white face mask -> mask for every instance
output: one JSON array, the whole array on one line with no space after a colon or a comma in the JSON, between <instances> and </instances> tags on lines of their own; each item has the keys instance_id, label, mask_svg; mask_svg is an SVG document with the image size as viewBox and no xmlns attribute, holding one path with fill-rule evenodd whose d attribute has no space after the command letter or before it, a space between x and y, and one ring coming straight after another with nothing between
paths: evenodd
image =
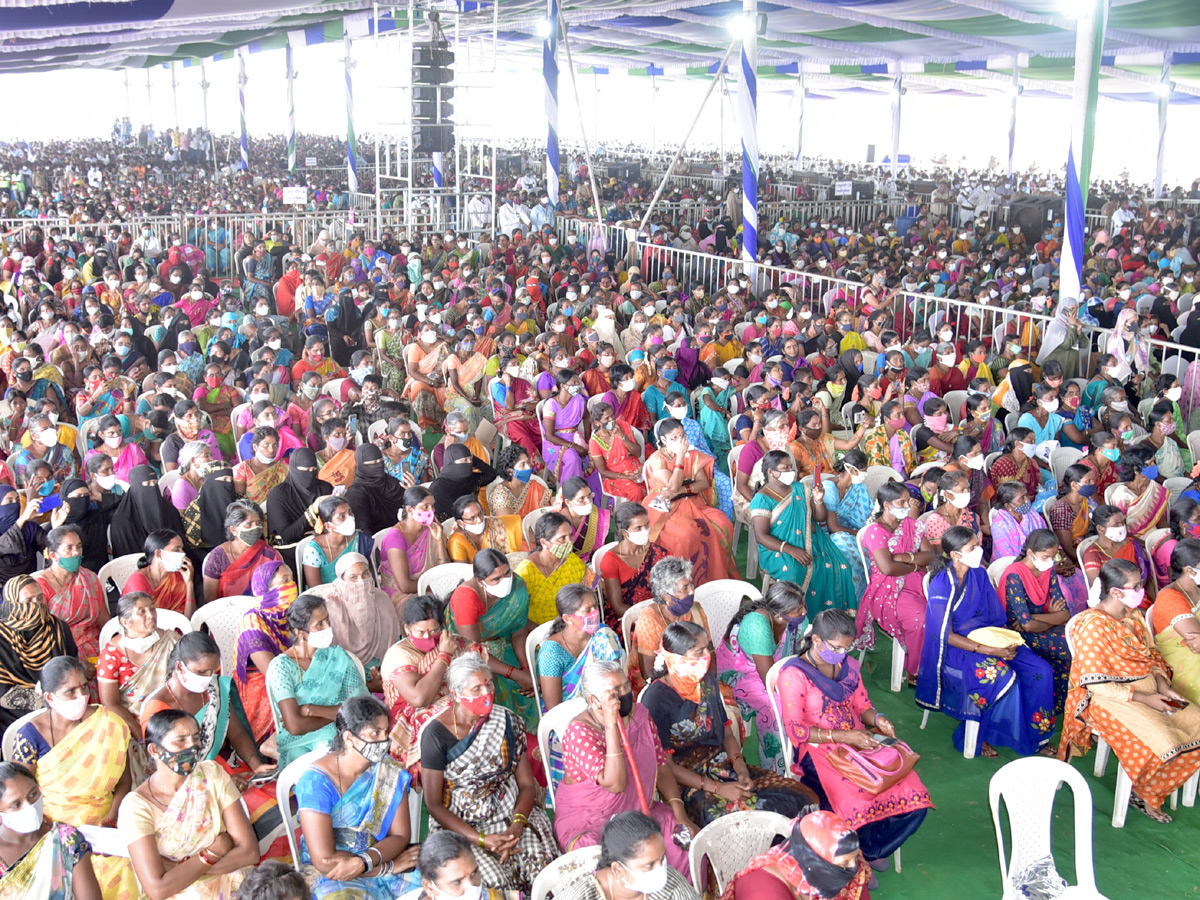
<instances>
[{"instance_id":1,"label":"white face mask","mask_svg":"<svg viewBox=\"0 0 1200 900\"><path fill-rule=\"evenodd\" d=\"M633 391L636 386L636 381L632 377L623 381L618 384L621 390L627 393Z\"/></svg>"},{"instance_id":2,"label":"white face mask","mask_svg":"<svg viewBox=\"0 0 1200 900\"><path fill-rule=\"evenodd\" d=\"M1036 448L1036 444L1031 442L1018 442L1015 446L1021 450L1026 457L1032 458Z\"/></svg>"},{"instance_id":3,"label":"white face mask","mask_svg":"<svg viewBox=\"0 0 1200 900\"><path fill-rule=\"evenodd\" d=\"M147 651L156 644L161 639L161 635L156 631L144 637L138 638L134 638L127 636L122 636L121 643L122 649L132 651L136 653L143 653Z\"/></svg>"},{"instance_id":4,"label":"white face mask","mask_svg":"<svg viewBox=\"0 0 1200 900\"><path fill-rule=\"evenodd\" d=\"M261 463L265 465L269 465L275 462L275 456L269 456L260 452L256 451L255 458Z\"/></svg>"},{"instance_id":5,"label":"white face mask","mask_svg":"<svg viewBox=\"0 0 1200 900\"><path fill-rule=\"evenodd\" d=\"M58 437L56 429L45 429L39 436L41 443L48 448L56 446L58 443Z\"/></svg>"},{"instance_id":6,"label":"white face mask","mask_svg":"<svg viewBox=\"0 0 1200 900\"><path fill-rule=\"evenodd\" d=\"M948 492L947 496L952 506L959 509L963 509L969 505L971 496L970 492L958 493L952 493Z\"/></svg>"},{"instance_id":7,"label":"white face mask","mask_svg":"<svg viewBox=\"0 0 1200 900\"><path fill-rule=\"evenodd\" d=\"M167 551L163 550L161 558L165 572L171 573L180 571L186 558L186 553L182 551Z\"/></svg>"},{"instance_id":8,"label":"white face mask","mask_svg":"<svg viewBox=\"0 0 1200 900\"><path fill-rule=\"evenodd\" d=\"M906 504L902 507L888 507L889 511L895 520L902 520L910 516L911 511L911 507Z\"/></svg>"},{"instance_id":9,"label":"white face mask","mask_svg":"<svg viewBox=\"0 0 1200 900\"><path fill-rule=\"evenodd\" d=\"M854 470L850 470L851 478L851 482L856 485L865 483L866 477L865 473Z\"/></svg>"},{"instance_id":10,"label":"white face mask","mask_svg":"<svg viewBox=\"0 0 1200 900\"><path fill-rule=\"evenodd\" d=\"M509 575L501 579L498 583L494 585L484 582L483 585L487 593L492 596L501 597L505 597L511 592L513 583L513 576Z\"/></svg>"},{"instance_id":11,"label":"white face mask","mask_svg":"<svg viewBox=\"0 0 1200 900\"><path fill-rule=\"evenodd\" d=\"M1166 390L1165 395L1166 399L1175 402L1181 398L1182 394L1182 388L1177 387Z\"/></svg>"},{"instance_id":12,"label":"white face mask","mask_svg":"<svg viewBox=\"0 0 1200 900\"><path fill-rule=\"evenodd\" d=\"M1053 399L1048 401L1039 401L1039 405L1048 412L1052 413L1057 411L1059 407L1059 403L1057 399Z\"/></svg>"},{"instance_id":13,"label":"white face mask","mask_svg":"<svg viewBox=\"0 0 1200 900\"><path fill-rule=\"evenodd\" d=\"M978 546L972 550L964 552L960 554L959 561L969 568L978 568L982 562L983 550L982 546Z\"/></svg>"},{"instance_id":14,"label":"white face mask","mask_svg":"<svg viewBox=\"0 0 1200 900\"><path fill-rule=\"evenodd\" d=\"M332 627L328 627L322 630L309 633L307 639L308 644L315 649L323 649L331 647L333 644L334 635Z\"/></svg>"},{"instance_id":15,"label":"white face mask","mask_svg":"<svg viewBox=\"0 0 1200 900\"><path fill-rule=\"evenodd\" d=\"M667 882L667 868L665 860L650 871L641 873L635 877L633 873L626 869L627 874L621 879L627 889L647 896L660 891L664 888Z\"/></svg>"},{"instance_id":16,"label":"white face mask","mask_svg":"<svg viewBox=\"0 0 1200 900\"><path fill-rule=\"evenodd\" d=\"M948 367L953 367L956 362L956 356L953 354L946 354L944 355L939 355L938 359L941 364Z\"/></svg>"},{"instance_id":17,"label":"white face mask","mask_svg":"<svg viewBox=\"0 0 1200 900\"><path fill-rule=\"evenodd\" d=\"M1055 561L1053 557L1046 559L1035 558L1033 560L1034 566L1040 571L1044 572L1049 570L1054 567Z\"/></svg>"},{"instance_id":18,"label":"white face mask","mask_svg":"<svg viewBox=\"0 0 1200 900\"><path fill-rule=\"evenodd\" d=\"M179 675L179 680L182 686L187 690L193 693L203 693L208 689L212 681L212 676L202 676L192 672L184 664Z\"/></svg>"},{"instance_id":19,"label":"white face mask","mask_svg":"<svg viewBox=\"0 0 1200 900\"><path fill-rule=\"evenodd\" d=\"M481 519L481 521L473 524L461 523L464 530L471 534L481 534L484 530L486 526L486 522Z\"/></svg>"},{"instance_id":20,"label":"white face mask","mask_svg":"<svg viewBox=\"0 0 1200 900\"><path fill-rule=\"evenodd\" d=\"M672 418L679 420L686 419L688 411L685 405L684 407L667 407L668 411Z\"/></svg>"},{"instance_id":21,"label":"white face mask","mask_svg":"<svg viewBox=\"0 0 1200 900\"><path fill-rule=\"evenodd\" d=\"M111 491L115 485L116 477L115 475L97 475L95 478L97 485L102 491Z\"/></svg>"},{"instance_id":22,"label":"white face mask","mask_svg":"<svg viewBox=\"0 0 1200 900\"><path fill-rule=\"evenodd\" d=\"M627 532L627 536L630 542L637 546L646 546L649 542L649 528L633 531Z\"/></svg>"},{"instance_id":23,"label":"white face mask","mask_svg":"<svg viewBox=\"0 0 1200 900\"><path fill-rule=\"evenodd\" d=\"M967 457L962 459L968 468L978 471L983 469L985 464L985 457L981 455L977 457Z\"/></svg>"},{"instance_id":24,"label":"white face mask","mask_svg":"<svg viewBox=\"0 0 1200 900\"><path fill-rule=\"evenodd\" d=\"M1105 535L1111 542L1120 543L1126 539L1127 535L1127 526L1121 526L1119 527L1110 527L1106 529Z\"/></svg>"},{"instance_id":25,"label":"white face mask","mask_svg":"<svg viewBox=\"0 0 1200 900\"><path fill-rule=\"evenodd\" d=\"M790 485L794 483L796 476L796 471L777 472L777 477L780 482L785 485Z\"/></svg>"},{"instance_id":26,"label":"white face mask","mask_svg":"<svg viewBox=\"0 0 1200 900\"><path fill-rule=\"evenodd\" d=\"M348 516L339 524L333 527L338 534L345 536L350 536L354 534L356 530L356 524L354 516Z\"/></svg>"},{"instance_id":27,"label":"white face mask","mask_svg":"<svg viewBox=\"0 0 1200 900\"><path fill-rule=\"evenodd\" d=\"M0 813L0 819L7 828L14 832L22 834L29 834L36 831L41 827L43 819L43 798L39 797L35 802L14 812Z\"/></svg>"}]
</instances>

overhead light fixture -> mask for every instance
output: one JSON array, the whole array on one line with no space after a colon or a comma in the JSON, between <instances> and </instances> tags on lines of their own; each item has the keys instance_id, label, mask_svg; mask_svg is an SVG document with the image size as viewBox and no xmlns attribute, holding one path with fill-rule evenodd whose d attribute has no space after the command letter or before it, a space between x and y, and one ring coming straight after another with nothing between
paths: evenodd
<instances>
[{"instance_id":1,"label":"overhead light fixture","mask_svg":"<svg viewBox=\"0 0 1200 900\"><path fill-rule=\"evenodd\" d=\"M1060 5L1062 13L1065 17L1072 19L1078 19L1083 18L1095 9L1096 4L1096 0L1060 0Z\"/></svg>"},{"instance_id":2,"label":"overhead light fixture","mask_svg":"<svg viewBox=\"0 0 1200 900\"><path fill-rule=\"evenodd\" d=\"M552 34L553 26L549 19L538 20L535 30L538 36L544 38L548 38Z\"/></svg>"},{"instance_id":3,"label":"overhead light fixture","mask_svg":"<svg viewBox=\"0 0 1200 900\"><path fill-rule=\"evenodd\" d=\"M1021 88L1015 84L1007 84L1004 89L1006 96L1013 97L1018 96L1021 92Z\"/></svg>"},{"instance_id":4,"label":"overhead light fixture","mask_svg":"<svg viewBox=\"0 0 1200 900\"><path fill-rule=\"evenodd\" d=\"M1159 82L1153 86L1153 91L1155 95L1161 98L1169 97L1172 91L1173 85L1171 82Z\"/></svg>"},{"instance_id":5,"label":"overhead light fixture","mask_svg":"<svg viewBox=\"0 0 1200 900\"><path fill-rule=\"evenodd\" d=\"M743 14L739 14L730 17L726 23L726 29L733 38L738 39L744 39L750 32L750 23L747 17Z\"/></svg>"}]
</instances>

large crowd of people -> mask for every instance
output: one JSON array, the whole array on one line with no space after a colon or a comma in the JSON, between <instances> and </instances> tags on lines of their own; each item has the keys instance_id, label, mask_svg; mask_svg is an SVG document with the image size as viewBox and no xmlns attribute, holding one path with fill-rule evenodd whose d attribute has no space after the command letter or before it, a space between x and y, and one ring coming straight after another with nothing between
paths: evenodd
<instances>
[{"instance_id":1,"label":"large crowd of people","mask_svg":"<svg viewBox=\"0 0 1200 900\"><path fill-rule=\"evenodd\" d=\"M1061 226L1025 234L989 205L954 225L936 201L853 228L838 218L777 222L764 231L763 273L729 267L715 280L656 246L735 254L740 215L692 219L675 206L624 253L587 241L517 173L483 235L394 229L299 245L285 228L234 235L213 255L185 256L186 234L162 245L122 225L158 207L261 207L262 184L147 181L134 156L105 159L98 184L64 151L20 200L36 212L5 249L0 326L0 727L7 729L0 775L0 894L91 900L442 896L523 891L563 852L599 845L596 869L558 893L583 900L695 900L686 847L699 831L733 810L769 810L792 820L789 836L730 880L723 897L858 900L936 803L895 726L873 706L855 651L892 637L918 706L958 719L957 749L1072 758L1103 737L1133 781L1132 806L1165 824L1164 800L1200 769L1200 489L1188 436L1200 429L1200 365L1163 367L1161 341L1200 346L1200 321L1190 321L1200 246L1186 214L1170 204L1116 200L1110 227L1088 235L1082 295L1060 297ZM697 598L708 583L762 576L721 622ZM241 612L233 633L185 624L213 603ZM543 716L574 703L547 756L536 740ZM88 840L94 827L115 828L128 856L101 855ZM297 812L277 804L273 780L291 766ZM899 762L903 772L866 790L861 768ZM643 200L645 183L610 190L613 211ZM785 269L837 278L837 286L773 274ZM411 803L428 816L428 839L412 829Z\"/></svg>"}]
</instances>

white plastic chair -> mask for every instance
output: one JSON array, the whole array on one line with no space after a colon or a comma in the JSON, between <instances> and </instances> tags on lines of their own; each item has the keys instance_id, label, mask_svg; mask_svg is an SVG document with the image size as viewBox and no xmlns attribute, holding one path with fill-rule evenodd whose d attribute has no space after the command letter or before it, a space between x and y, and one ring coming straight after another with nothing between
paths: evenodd
<instances>
[{"instance_id":1,"label":"white plastic chair","mask_svg":"<svg viewBox=\"0 0 1200 900\"><path fill-rule=\"evenodd\" d=\"M740 540L740 532L744 529L748 534L748 542L746 575L749 580L756 577L758 573L758 545L752 525L739 519L735 508L735 515L732 522L733 526L733 545L735 556ZM737 462L744 445L732 447L727 456L727 467L733 481L735 491L737 480ZM732 423L735 417L731 417L731 440L737 441L732 431Z\"/></svg>"},{"instance_id":2,"label":"white plastic chair","mask_svg":"<svg viewBox=\"0 0 1200 900\"><path fill-rule=\"evenodd\" d=\"M635 604L627 609L623 615L621 622L622 640L628 657L632 657L636 653L632 643L632 636L633 628L638 618L654 601L650 599L646 599Z\"/></svg>"},{"instance_id":3,"label":"white plastic chair","mask_svg":"<svg viewBox=\"0 0 1200 900\"><path fill-rule=\"evenodd\" d=\"M1086 454L1080 449L1068 447L1059 447L1051 452L1049 461L1052 474L1056 482L1061 484L1064 473L1069 466L1079 461Z\"/></svg>"},{"instance_id":4,"label":"white plastic chair","mask_svg":"<svg viewBox=\"0 0 1200 900\"><path fill-rule=\"evenodd\" d=\"M117 557L101 566L97 574L101 587L105 588L110 578L116 586L118 595L124 594L124 586L128 579L137 569L137 563L144 554L134 553Z\"/></svg>"},{"instance_id":5,"label":"white plastic chair","mask_svg":"<svg viewBox=\"0 0 1200 900\"><path fill-rule=\"evenodd\" d=\"M1187 446L1190 453L1193 464L1200 462L1200 430L1196 430L1188 434L1186 440Z\"/></svg>"},{"instance_id":6,"label":"white plastic chair","mask_svg":"<svg viewBox=\"0 0 1200 900\"><path fill-rule=\"evenodd\" d=\"M748 582L732 579L719 579L695 587L695 600L705 612L714 646L720 645L731 621L736 614L744 598L759 599L762 595L758 588Z\"/></svg>"},{"instance_id":7,"label":"white plastic chair","mask_svg":"<svg viewBox=\"0 0 1200 900\"><path fill-rule=\"evenodd\" d=\"M549 511L547 508L538 508L525 515L522 522L522 532L527 544L531 548L531 552L537 548L533 537L535 528L537 523L545 513Z\"/></svg>"},{"instance_id":8,"label":"white plastic chair","mask_svg":"<svg viewBox=\"0 0 1200 900\"><path fill-rule=\"evenodd\" d=\"M418 577L417 595L431 593L440 600L445 601L456 587L464 581L473 577L473 566L468 563L447 563L430 568Z\"/></svg>"},{"instance_id":9,"label":"white plastic chair","mask_svg":"<svg viewBox=\"0 0 1200 900\"><path fill-rule=\"evenodd\" d=\"M959 419L959 413L970 393L965 390L955 390L953 391L948 391L943 398L948 408L950 422L957 426Z\"/></svg>"},{"instance_id":10,"label":"white plastic chair","mask_svg":"<svg viewBox=\"0 0 1200 900\"><path fill-rule=\"evenodd\" d=\"M305 593L303 558L305 551L309 545L315 542L315 538L310 536L304 538L297 543L295 547L295 554L294 577L297 584L298 594Z\"/></svg>"},{"instance_id":11,"label":"white plastic chair","mask_svg":"<svg viewBox=\"0 0 1200 900\"><path fill-rule=\"evenodd\" d=\"M754 858L767 850L777 836L788 836L791 831L791 820L779 813L757 810L726 814L706 826L695 836L689 849L689 862L692 884L703 884L703 862L706 857L711 864L716 881L716 893L723 892L729 880L736 875Z\"/></svg>"},{"instance_id":12,"label":"white plastic chair","mask_svg":"<svg viewBox=\"0 0 1200 900\"><path fill-rule=\"evenodd\" d=\"M581 696L564 701L541 716L538 726L538 741L542 760L551 759L551 748L555 741L561 743L561 737L572 720L586 710L586 701ZM553 777L547 780L547 794L553 809L555 802L555 786Z\"/></svg>"},{"instance_id":13,"label":"white plastic chair","mask_svg":"<svg viewBox=\"0 0 1200 900\"><path fill-rule=\"evenodd\" d=\"M890 678L890 690L897 693L901 691L904 678L904 670L906 658L906 650L903 644L899 639L892 637L892 652ZM865 573L869 579L871 572L870 558L862 544L862 539L866 529L870 523L857 531L855 538L856 544ZM865 659L865 646L860 652L859 657L860 663ZM928 575L926 576L926 594L927 590ZM894 474L892 470L886 470Z\"/></svg>"},{"instance_id":14,"label":"white plastic chair","mask_svg":"<svg viewBox=\"0 0 1200 900\"><path fill-rule=\"evenodd\" d=\"M333 399L339 403L341 402L341 387L346 378L338 378L327 382L322 388L322 394Z\"/></svg>"},{"instance_id":15,"label":"white plastic chair","mask_svg":"<svg viewBox=\"0 0 1200 900\"><path fill-rule=\"evenodd\" d=\"M1096 887L1093 868L1091 792L1083 776L1069 764L1054 759L1034 756L1010 761L992 776L989 786L989 799L998 848L999 864L1003 887L1002 900L1017 900L1021 896L1011 878L1034 862L1052 855L1051 826L1054 815L1054 803L1059 787L1068 784L1073 792L1075 845L1074 854L1076 886L1067 888L1063 896L1080 900L1105 900ZM1006 858L1000 811L1001 799L1007 807L1012 844L1011 854Z\"/></svg>"},{"instance_id":16,"label":"white plastic chair","mask_svg":"<svg viewBox=\"0 0 1200 900\"><path fill-rule=\"evenodd\" d=\"M296 837L297 827L297 816L292 810L291 797L293 789L301 776L319 759L328 753L328 748L319 748L304 754L291 762L278 775L276 781L276 793L278 806L282 814L283 823L295 868L300 871L300 860L299 845Z\"/></svg>"},{"instance_id":17,"label":"white plastic chair","mask_svg":"<svg viewBox=\"0 0 1200 900\"><path fill-rule=\"evenodd\" d=\"M864 485L872 503L874 503L879 488L888 481L902 481L900 475L893 469L889 467L873 465L868 467L865 476Z\"/></svg>"},{"instance_id":18,"label":"white plastic chair","mask_svg":"<svg viewBox=\"0 0 1200 900\"><path fill-rule=\"evenodd\" d=\"M0 748L4 761L12 761L13 748L17 735L22 728L35 717L45 712L45 707L33 711L22 716L12 723L4 732L0 742Z\"/></svg>"},{"instance_id":19,"label":"white plastic chair","mask_svg":"<svg viewBox=\"0 0 1200 900\"><path fill-rule=\"evenodd\" d=\"M191 618L192 630L200 631L206 624L212 638L217 644L221 653L221 675L232 675L235 669L235 651L242 615L258 602L256 598L248 595L236 595L215 600L198 608Z\"/></svg>"},{"instance_id":20,"label":"white plastic chair","mask_svg":"<svg viewBox=\"0 0 1200 900\"><path fill-rule=\"evenodd\" d=\"M1169 491L1169 503L1172 504L1181 496L1182 492L1190 487L1192 482L1191 478L1184 476L1179 476L1165 479L1162 485Z\"/></svg>"},{"instance_id":21,"label":"white plastic chair","mask_svg":"<svg viewBox=\"0 0 1200 900\"><path fill-rule=\"evenodd\" d=\"M161 493L164 497L169 498L172 487L183 475L182 471L178 468L165 473L160 477L158 485Z\"/></svg>"},{"instance_id":22,"label":"white plastic chair","mask_svg":"<svg viewBox=\"0 0 1200 900\"><path fill-rule=\"evenodd\" d=\"M595 870L601 851L599 844L570 851L560 856L538 873L533 882L531 900L545 900L551 892L565 893L566 888L577 879Z\"/></svg>"},{"instance_id":23,"label":"white plastic chair","mask_svg":"<svg viewBox=\"0 0 1200 900\"><path fill-rule=\"evenodd\" d=\"M593 552L590 564L597 577L602 578L600 565L601 561L606 554L616 547L619 541L614 541L605 544L598 548ZM598 596L603 597L603 590L601 587L597 592Z\"/></svg>"},{"instance_id":24,"label":"white plastic chair","mask_svg":"<svg viewBox=\"0 0 1200 900\"><path fill-rule=\"evenodd\" d=\"M526 640L526 656L532 676L533 686L538 709L542 708L540 693L539 678L537 673L536 654L538 646L548 638L554 619L537 626L531 631Z\"/></svg>"},{"instance_id":25,"label":"white plastic chair","mask_svg":"<svg viewBox=\"0 0 1200 900\"><path fill-rule=\"evenodd\" d=\"M1171 530L1168 528L1158 528L1153 530L1146 535L1144 543L1147 555L1152 558L1155 552L1163 541L1171 537Z\"/></svg>"},{"instance_id":26,"label":"white plastic chair","mask_svg":"<svg viewBox=\"0 0 1200 900\"><path fill-rule=\"evenodd\" d=\"M170 630L175 630L184 635L194 630L188 617L175 611L164 609L156 609L156 624L159 629ZM102 649L117 633L123 633L123 629L118 618L114 616L105 623L100 632L99 639L99 645Z\"/></svg>"}]
</instances>

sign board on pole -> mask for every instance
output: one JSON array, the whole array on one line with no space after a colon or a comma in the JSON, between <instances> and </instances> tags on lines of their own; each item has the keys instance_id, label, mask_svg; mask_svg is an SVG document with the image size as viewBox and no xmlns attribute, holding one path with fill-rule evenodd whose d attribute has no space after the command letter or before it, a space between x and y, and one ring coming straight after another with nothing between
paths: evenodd
<instances>
[{"instance_id":1,"label":"sign board on pole","mask_svg":"<svg viewBox=\"0 0 1200 900\"><path fill-rule=\"evenodd\" d=\"M844 196L850 196L852 193L853 181L836 181L835 186L834 194L839 197Z\"/></svg>"},{"instance_id":2,"label":"sign board on pole","mask_svg":"<svg viewBox=\"0 0 1200 900\"><path fill-rule=\"evenodd\" d=\"M310 167L315 167L317 164L317 158L309 156L305 158L305 166Z\"/></svg>"},{"instance_id":3,"label":"sign board on pole","mask_svg":"<svg viewBox=\"0 0 1200 900\"><path fill-rule=\"evenodd\" d=\"M295 186L293 187L284 187L283 190L282 202L286 205L307 205L307 188L303 186Z\"/></svg>"}]
</instances>

